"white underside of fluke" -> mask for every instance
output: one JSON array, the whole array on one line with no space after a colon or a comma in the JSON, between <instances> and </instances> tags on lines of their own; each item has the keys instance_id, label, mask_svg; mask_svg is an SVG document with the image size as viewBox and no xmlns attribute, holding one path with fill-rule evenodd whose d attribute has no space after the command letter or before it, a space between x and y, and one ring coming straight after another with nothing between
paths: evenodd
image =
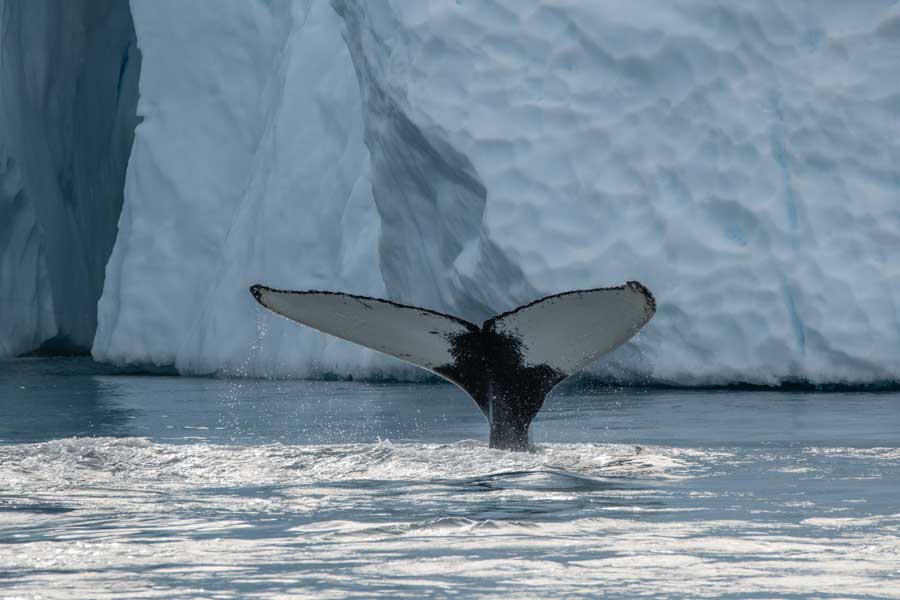
<instances>
[{"instance_id":1,"label":"white underside of fluke","mask_svg":"<svg viewBox=\"0 0 900 600\"><path fill-rule=\"evenodd\" d=\"M655 311L655 303L652 296L640 283L630 282L623 287L568 292L548 297L489 320L484 325L496 332L514 336L522 341L523 362L527 365L545 364L558 371L570 375L584 368L630 339L651 319Z\"/></svg>"},{"instance_id":2,"label":"white underside of fluke","mask_svg":"<svg viewBox=\"0 0 900 600\"><path fill-rule=\"evenodd\" d=\"M260 304L274 312L311 328L395 357L428 370L453 362L448 339L478 328L459 319L428 310L402 305L379 299L340 293L312 291L302 292L271 289L263 286L254 286L253 292Z\"/></svg>"},{"instance_id":3,"label":"white underside of fluke","mask_svg":"<svg viewBox=\"0 0 900 600\"><path fill-rule=\"evenodd\" d=\"M260 304L274 312L309 327L387 354L433 372L456 362L454 346L460 335L482 332L495 333L515 341L523 367L545 365L567 376L573 374L630 339L648 322L655 312L655 302L649 291L636 281L619 287L574 291L547 297L490 319L480 326L449 315L379 299L334 292L277 290L260 285L252 286L251 291Z\"/></svg>"}]
</instances>

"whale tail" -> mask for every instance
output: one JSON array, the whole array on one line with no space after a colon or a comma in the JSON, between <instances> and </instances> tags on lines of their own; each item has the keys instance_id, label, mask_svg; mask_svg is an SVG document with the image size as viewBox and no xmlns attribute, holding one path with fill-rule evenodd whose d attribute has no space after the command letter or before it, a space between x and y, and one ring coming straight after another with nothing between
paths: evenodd
<instances>
[{"instance_id":1,"label":"whale tail","mask_svg":"<svg viewBox=\"0 0 900 600\"><path fill-rule=\"evenodd\" d=\"M280 290L257 284L249 289L260 305L278 314L315 329L398 358L434 373L458 385L473 399L490 423L490 447L523 451L529 447L528 434L530 423L540 410L546 395L560 382L630 339L655 313L655 302L651 293L640 283L632 281L622 286L566 292L546 297L489 319L480 326L450 315L380 299L335 292Z\"/></svg>"}]
</instances>

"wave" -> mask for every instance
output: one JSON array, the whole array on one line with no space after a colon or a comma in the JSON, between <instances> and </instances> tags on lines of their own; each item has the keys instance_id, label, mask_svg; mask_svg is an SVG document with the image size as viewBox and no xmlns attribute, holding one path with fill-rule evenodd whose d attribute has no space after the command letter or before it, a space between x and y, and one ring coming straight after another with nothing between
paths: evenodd
<instances>
[{"instance_id":1,"label":"wave","mask_svg":"<svg viewBox=\"0 0 900 600\"><path fill-rule=\"evenodd\" d=\"M453 483L471 487L541 489L584 489L603 484L600 478L639 476L665 478L678 476L688 471L692 451L658 447L609 444L540 444L530 453L513 453L489 449L484 442L468 440L449 444L380 442L372 444L300 445L273 444L250 446L205 444L161 444L142 438L94 438L76 437L41 443L0 446L0 473L9 480L29 479L36 484L53 487L76 482L145 482L157 484L228 485L256 485L286 483L336 483L358 481L391 481Z\"/></svg>"}]
</instances>

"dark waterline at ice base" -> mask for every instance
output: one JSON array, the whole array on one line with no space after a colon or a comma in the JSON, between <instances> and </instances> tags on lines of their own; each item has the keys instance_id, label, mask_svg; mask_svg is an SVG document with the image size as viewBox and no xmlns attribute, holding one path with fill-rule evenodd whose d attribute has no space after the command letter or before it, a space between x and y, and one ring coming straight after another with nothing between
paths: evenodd
<instances>
[{"instance_id":1,"label":"dark waterline at ice base","mask_svg":"<svg viewBox=\"0 0 900 600\"><path fill-rule=\"evenodd\" d=\"M620 390L553 393L533 426L535 453L509 453L486 448L486 423L474 404L452 386L229 380L115 374L83 360L26 359L0 363L0 598L113 597L463 597L800 597L900 598L900 393L810 393Z\"/></svg>"}]
</instances>

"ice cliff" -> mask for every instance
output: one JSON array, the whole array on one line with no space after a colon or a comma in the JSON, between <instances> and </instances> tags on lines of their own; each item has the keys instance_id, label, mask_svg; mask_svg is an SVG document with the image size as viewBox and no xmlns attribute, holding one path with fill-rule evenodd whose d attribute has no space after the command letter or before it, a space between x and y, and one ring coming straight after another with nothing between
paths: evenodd
<instances>
[{"instance_id":1,"label":"ice cliff","mask_svg":"<svg viewBox=\"0 0 900 600\"><path fill-rule=\"evenodd\" d=\"M0 0L0 356L29 352L43 344L52 352L90 349L97 321L96 303L103 287L104 270L116 237L116 224L123 201L123 184L135 123L140 61L128 4L118 0L70 0L50 3L40 0Z\"/></svg>"},{"instance_id":2,"label":"ice cliff","mask_svg":"<svg viewBox=\"0 0 900 600\"><path fill-rule=\"evenodd\" d=\"M362 0L187 3L171 0L132 0L131 11L142 58L138 116L115 245L107 266L92 353L102 361L175 365L182 372L284 376L413 374L397 363L258 311L246 288L254 282L294 289L332 289L390 298L479 319L548 293L640 280L656 293L659 313L639 337L594 367L601 377L683 383L867 382L900 379L900 17L895 0L720 3L706 0L629 3L523 0L366 2ZM19 269L46 305L29 305L35 332L60 328L56 296L40 291L55 282L45 236L26 242L35 267ZM41 226L53 217L34 212L35 195L28 194L13 232ZM8 26L3 25L4 78L8 68ZM8 285L4 268L0 297L9 298Z\"/></svg>"},{"instance_id":3,"label":"ice cliff","mask_svg":"<svg viewBox=\"0 0 900 600\"><path fill-rule=\"evenodd\" d=\"M102 360L175 365L183 372L226 372L268 375L316 375L311 366L320 363L336 373L367 374L374 358L362 350L257 312L247 287L258 279L287 287L338 289L379 296L387 295L380 271L377 243L381 228L369 181L369 154L362 138L363 116L355 73L340 32L340 18L327 3L221 1L212 12L208 4L153 0L132 5L143 60L138 111L144 120L135 134L116 246L109 262L93 353ZM259 340L260 328L269 331L262 344Z\"/></svg>"}]
</instances>

